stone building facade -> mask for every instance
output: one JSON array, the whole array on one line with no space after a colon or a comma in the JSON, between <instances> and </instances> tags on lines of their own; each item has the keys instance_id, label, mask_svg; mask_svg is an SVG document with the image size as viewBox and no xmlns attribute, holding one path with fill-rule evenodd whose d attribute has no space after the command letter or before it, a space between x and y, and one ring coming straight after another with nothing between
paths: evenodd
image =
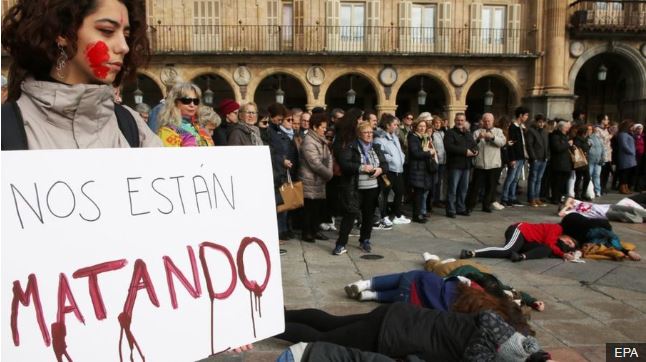
<instances>
[{"instance_id":1,"label":"stone building facade","mask_svg":"<svg viewBox=\"0 0 646 362\"><path fill-rule=\"evenodd\" d=\"M608 113L614 121L628 117L641 121L646 120L646 1L498 0L146 0L149 34L155 55L147 69L142 69L137 84L124 85L124 99L131 104L131 94L138 87L143 91L145 103L154 104L166 93L166 85L178 79L195 81L202 89L214 92L214 106L223 98L234 98L240 102L255 101L262 107L274 101L279 88L284 94L286 106L310 109L316 106L348 108L354 106L395 113L428 111L452 119L457 112L466 112L470 119L489 110L498 116L511 115L516 106L523 104L550 117L570 118L574 109L583 110L591 121L598 113ZM355 102L349 105L348 90L356 93ZM605 68L605 79L601 80L600 71ZM492 97L491 106L484 101ZM12 2L4 0L3 8Z\"/></svg>"}]
</instances>

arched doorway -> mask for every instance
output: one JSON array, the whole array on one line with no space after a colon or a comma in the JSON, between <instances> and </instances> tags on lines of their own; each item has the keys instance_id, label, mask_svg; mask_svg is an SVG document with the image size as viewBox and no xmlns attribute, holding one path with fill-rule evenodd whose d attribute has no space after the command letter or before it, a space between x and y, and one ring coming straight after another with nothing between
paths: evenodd
<instances>
[{"instance_id":1,"label":"arched doorway","mask_svg":"<svg viewBox=\"0 0 646 362\"><path fill-rule=\"evenodd\" d=\"M630 60L617 53L603 53L590 58L579 71L576 77L574 92L577 96L574 109L585 112L588 121L595 122L597 115L604 113L609 115L610 120L619 121L625 118L635 118L639 116L637 107L632 103L639 98L639 94L646 86L641 80L638 70ZM641 119L634 119L640 121Z\"/></svg>"},{"instance_id":2,"label":"arched doorway","mask_svg":"<svg viewBox=\"0 0 646 362\"><path fill-rule=\"evenodd\" d=\"M198 76L191 81L201 89L203 97L203 101L209 106L216 108L222 99L236 99L234 91L226 80L214 73L209 73ZM213 101L209 105L204 99L204 95L208 88L213 92Z\"/></svg>"},{"instance_id":3,"label":"arched doorway","mask_svg":"<svg viewBox=\"0 0 646 362\"><path fill-rule=\"evenodd\" d=\"M158 104L163 97L161 89L158 87L156 82L144 74L138 73L135 80L124 84L121 91L122 103L133 108L136 106L134 97L134 93L137 87L143 92L143 103L148 104L151 108Z\"/></svg>"},{"instance_id":4,"label":"arched doorway","mask_svg":"<svg viewBox=\"0 0 646 362\"><path fill-rule=\"evenodd\" d=\"M333 81L326 92L325 99L328 109L339 108L346 110L350 108L355 107L365 110L375 110L378 103L377 93L370 81L362 75L353 73L344 75L339 77ZM354 103L348 103L348 93L351 88L355 93Z\"/></svg>"},{"instance_id":5,"label":"arched doorway","mask_svg":"<svg viewBox=\"0 0 646 362\"><path fill-rule=\"evenodd\" d=\"M448 103L444 85L436 79L426 75L416 75L405 81L400 88L396 96L397 112L400 116L407 112L411 112L416 116L423 112L429 112L434 115L439 115L444 118L445 107ZM423 90L426 94L426 97L419 93Z\"/></svg>"},{"instance_id":6,"label":"arched doorway","mask_svg":"<svg viewBox=\"0 0 646 362\"><path fill-rule=\"evenodd\" d=\"M513 91L504 79L494 76L486 76L477 80L469 89L467 93L466 100L467 107L466 114L467 120L472 123L478 120L483 113L488 112L493 113L494 117L497 119L503 116L513 117L515 102L515 96ZM488 93L494 97L491 106L485 105L485 97Z\"/></svg>"},{"instance_id":7,"label":"arched doorway","mask_svg":"<svg viewBox=\"0 0 646 362\"><path fill-rule=\"evenodd\" d=\"M284 96L283 104L288 108L299 108L304 109L307 102L307 94L301 82L291 75L284 73L276 73L266 77L261 81L256 89L254 96L254 102L258 104L259 109L266 109L269 105L278 101L277 96L279 89L284 92Z\"/></svg>"}]
</instances>

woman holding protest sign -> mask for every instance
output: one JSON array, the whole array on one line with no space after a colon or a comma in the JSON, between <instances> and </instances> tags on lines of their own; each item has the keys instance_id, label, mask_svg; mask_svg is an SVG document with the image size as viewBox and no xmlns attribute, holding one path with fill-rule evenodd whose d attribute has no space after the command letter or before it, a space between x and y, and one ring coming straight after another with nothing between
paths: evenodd
<instances>
[{"instance_id":1,"label":"woman holding protest sign","mask_svg":"<svg viewBox=\"0 0 646 362\"><path fill-rule=\"evenodd\" d=\"M113 98L113 86L119 86L124 78L135 75L138 67L144 64L150 53L146 30L144 3L133 1L104 0L98 1L59 1L54 3L43 0L21 0L8 10L2 22L2 45L12 58L9 74L9 102L2 107L2 149L110 148L119 147L161 146L161 142L150 130L136 112L123 106L115 105Z\"/></svg>"}]
</instances>

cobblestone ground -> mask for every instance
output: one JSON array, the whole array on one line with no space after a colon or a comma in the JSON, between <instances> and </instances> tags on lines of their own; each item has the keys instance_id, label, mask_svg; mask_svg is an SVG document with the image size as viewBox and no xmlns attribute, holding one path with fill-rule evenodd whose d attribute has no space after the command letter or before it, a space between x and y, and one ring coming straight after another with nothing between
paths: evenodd
<instances>
[{"instance_id":1,"label":"cobblestone ground","mask_svg":"<svg viewBox=\"0 0 646 362\"><path fill-rule=\"evenodd\" d=\"M517 263L496 259L477 259L483 264L489 265L494 273L505 283L526 291L546 303L545 312L532 312L532 322L541 345L558 361L605 361L605 342L646 342L646 262L620 262L587 260L584 264L571 263L556 259L533 260ZM520 221L541 222L559 222L555 205L542 208L520 207L510 208L490 214L474 211L470 217L445 218L443 210L434 210L429 223L395 226L394 230L373 232L373 253L385 257L379 260L366 260L359 257L364 254L357 248L357 237L350 237L347 255L331 256L336 234L329 232L330 241L311 244L293 240L282 246L289 253L281 258L284 294L286 309L314 307L336 314L362 313L373 309L378 304L357 302L346 297L342 286L358 279L383 274L422 268L421 252L428 251L445 258L456 257L461 249L500 245L504 242L503 233L509 224ZM254 350L240 355L221 356L213 360L250 361L273 361L288 344L275 339L269 339L255 344ZM646 257L646 224L629 224L613 223L613 227L623 240L634 242L642 255ZM619 200L621 195L611 194L596 200L602 204Z\"/></svg>"}]
</instances>

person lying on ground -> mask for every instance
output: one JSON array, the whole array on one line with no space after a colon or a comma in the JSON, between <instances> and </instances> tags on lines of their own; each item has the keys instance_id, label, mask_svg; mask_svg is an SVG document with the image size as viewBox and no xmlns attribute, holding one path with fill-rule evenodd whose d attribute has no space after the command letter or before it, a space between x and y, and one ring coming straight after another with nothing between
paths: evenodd
<instances>
[{"instance_id":1,"label":"person lying on ground","mask_svg":"<svg viewBox=\"0 0 646 362\"><path fill-rule=\"evenodd\" d=\"M412 355L427 361L529 361L547 361L551 356L541 350L537 340L531 336L524 336L508 324L494 312L488 311L473 314L453 313L418 307L407 303L397 302L378 307L369 313L341 316L335 316L318 309L288 310L285 313L285 331L275 337L290 342L327 342L364 351L380 353L395 359L402 359Z\"/></svg>"},{"instance_id":2,"label":"person lying on ground","mask_svg":"<svg viewBox=\"0 0 646 362\"><path fill-rule=\"evenodd\" d=\"M564 234L569 235L579 242L579 245L584 245L590 243L600 245L604 245L608 248L613 248L622 253L628 258L635 261L641 260L640 255L633 249L629 250L621 245L620 238L613 230L608 220L589 218L577 213L570 213L563 217L560 223Z\"/></svg>"},{"instance_id":3,"label":"person lying on ground","mask_svg":"<svg viewBox=\"0 0 646 362\"><path fill-rule=\"evenodd\" d=\"M481 286L465 277L461 276L451 277L445 279L434 273L420 270L377 276L367 280L360 280L346 286L345 291L349 297L361 301L376 301L382 303L404 302L423 307L432 309L465 313L475 313L487 310L493 310L517 330L526 335L534 335L535 333L529 326L527 320L520 307L505 295L493 295L486 292Z\"/></svg>"},{"instance_id":4,"label":"person lying on ground","mask_svg":"<svg viewBox=\"0 0 646 362\"><path fill-rule=\"evenodd\" d=\"M558 214L561 218L571 213L577 213L593 219L604 219L612 221L631 223L642 223L646 221L646 209L636 202L629 198L624 198L614 204L600 204L576 200L569 196L565 201L561 209Z\"/></svg>"},{"instance_id":5,"label":"person lying on ground","mask_svg":"<svg viewBox=\"0 0 646 362\"><path fill-rule=\"evenodd\" d=\"M466 259L475 257L496 258L508 258L513 262L517 262L528 259L538 259L553 256L569 260L575 259L573 253L577 247L577 240L564 232L563 227L559 224L545 224L541 223L537 224L522 222L510 225L505 232L505 243L503 247L489 247L473 250L462 250L460 254L460 259Z\"/></svg>"},{"instance_id":6,"label":"person lying on ground","mask_svg":"<svg viewBox=\"0 0 646 362\"><path fill-rule=\"evenodd\" d=\"M462 260L448 259L442 260L436 255L425 252L423 255L425 262L424 267L426 271L433 272L442 277L453 277L462 276L467 278L481 286L484 290L495 296L507 296L517 304L521 306L525 305L532 308L537 311L542 312L545 308L545 303L522 291L518 291L512 287L504 284L495 276L489 272L488 268L471 260L466 259Z\"/></svg>"}]
</instances>

